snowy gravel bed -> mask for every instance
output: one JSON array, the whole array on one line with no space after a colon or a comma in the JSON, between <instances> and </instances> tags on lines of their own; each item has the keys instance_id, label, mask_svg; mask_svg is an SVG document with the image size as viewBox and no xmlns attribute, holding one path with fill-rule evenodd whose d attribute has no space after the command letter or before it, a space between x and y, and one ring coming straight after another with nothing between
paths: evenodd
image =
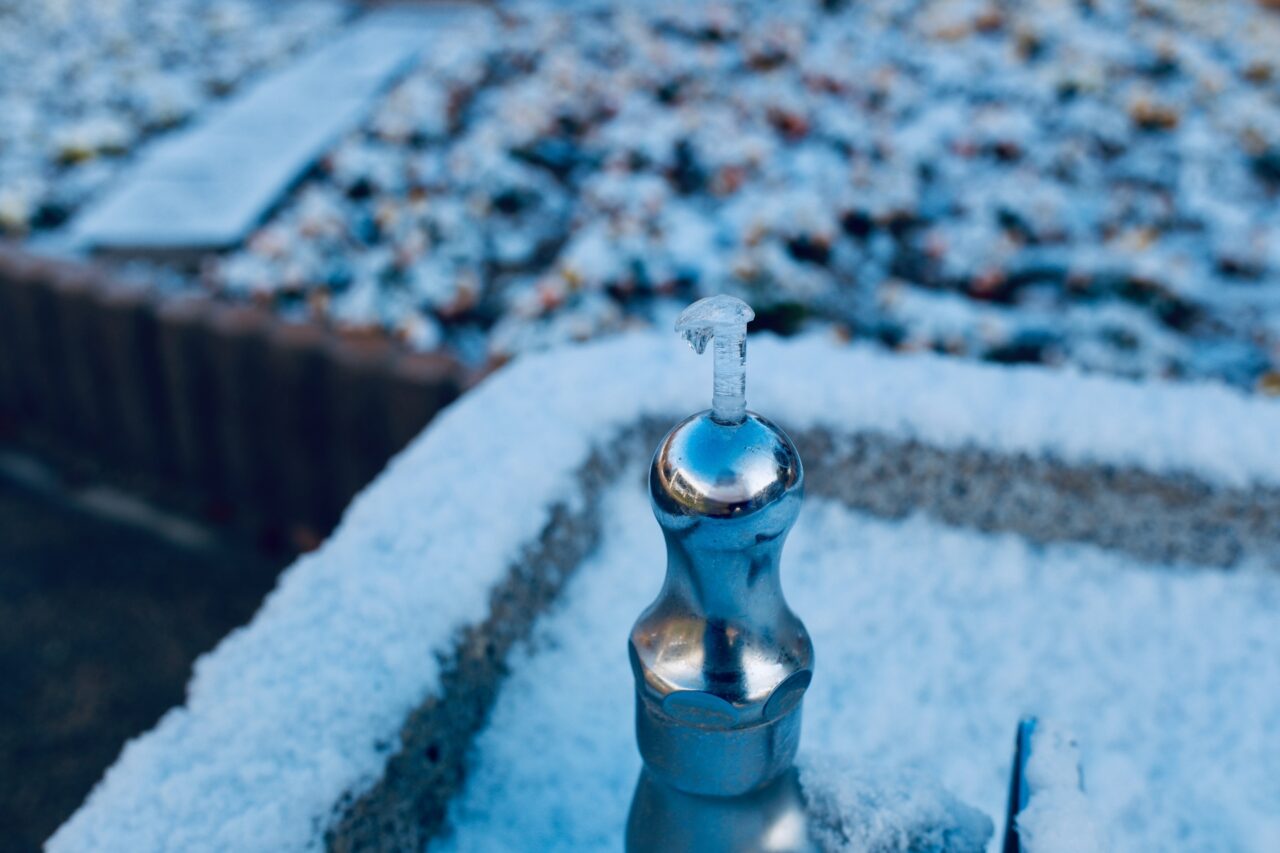
<instances>
[{"instance_id":1,"label":"snowy gravel bed","mask_svg":"<svg viewBox=\"0 0 1280 853\"><path fill-rule=\"evenodd\" d=\"M806 622L816 649L815 679L805 700L802 751L838 756L852 773L890 779L894 768L909 767L937 776L961 800L978 806L1000 825L1006 804L1013 734L1021 714L1044 714L1075 730L1082 748L1087 805L1099 824L1074 828L1109 834L1114 851L1270 851L1280 846L1280 691L1280 637L1274 630L1280 575L1251 568L1230 574L1141 564L1086 546L1030 547L1017 537L960 531L917 518L896 522L874 520L827 501L809 500L784 552L783 585L791 605ZM631 672L617 662L628 626L661 586L666 553L638 471L615 486L605 507L605 539L515 659L486 731L480 735L468 785L452 810L453 836L432 850L615 850L639 766L632 733ZM1082 838L1048 849L1086 850Z\"/></svg>"},{"instance_id":2,"label":"snowy gravel bed","mask_svg":"<svg viewBox=\"0 0 1280 853\"><path fill-rule=\"evenodd\" d=\"M189 121L211 102L224 96L261 71L284 63L304 47L333 30L350 11L340 0L162 0L0 0L0 191L0 234L21 234L58 227L117 175L132 153L149 138Z\"/></svg>"},{"instance_id":3,"label":"snowy gravel bed","mask_svg":"<svg viewBox=\"0 0 1280 853\"><path fill-rule=\"evenodd\" d=\"M723 291L744 294L776 331L820 323L900 349L933 349L1007 362L1065 363L1126 376L1212 377L1245 388L1280 389L1280 15L1251 0L1205 5L1174 0L1065 2L699 2L691 3L506 4L501 23L432 57L388 97L367 127L338 145L278 215L239 251L209 266L206 285L224 294L254 297L356 329L386 329L424 350L446 345L476 363L668 318L691 296Z\"/></svg>"}]
</instances>

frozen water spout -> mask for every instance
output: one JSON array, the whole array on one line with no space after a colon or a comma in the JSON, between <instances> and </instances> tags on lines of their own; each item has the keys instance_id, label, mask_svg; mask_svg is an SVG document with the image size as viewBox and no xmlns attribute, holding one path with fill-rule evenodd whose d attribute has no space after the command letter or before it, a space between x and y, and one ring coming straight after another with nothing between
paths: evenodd
<instances>
[{"instance_id":1,"label":"frozen water spout","mask_svg":"<svg viewBox=\"0 0 1280 853\"><path fill-rule=\"evenodd\" d=\"M803 501L803 466L795 446L780 428L745 406L745 337L752 309L739 299L723 295L701 300L682 312L675 327L700 354L715 339L713 408L684 418L659 444L650 467L649 485L652 507L667 544L666 578L660 593L633 625L628 651L635 682L637 744L644 763L628 820L627 849L632 853L680 850L812 852L793 760L799 742L802 700L813 674L813 647L803 623L787 604L780 583L781 551Z\"/></svg>"},{"instance_id":2,"label":"frozen water spout","mask_svg":"<svg viewBox=\"0 0 1280 853\"><path fill-rule=\"evenodd\" d=\"M746 417L745 384L746 326L755 316L750 306L742 300L724 293L700 300L684 310L677 319L675 328L697 353L703 353L709 340L714 339L714 373L712 417L717 423L728 425L742 424Z\"/></svg>"}]
</instances>

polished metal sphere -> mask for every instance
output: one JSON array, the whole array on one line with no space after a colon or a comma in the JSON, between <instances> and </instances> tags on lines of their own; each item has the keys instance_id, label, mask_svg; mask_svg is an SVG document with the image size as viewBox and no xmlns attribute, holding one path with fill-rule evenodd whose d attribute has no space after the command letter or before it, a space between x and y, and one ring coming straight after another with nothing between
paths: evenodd
<instances>
[{"instance_id":1,"label":"polished metal sphere","mask_svg":"<svg viewBox=\"0 0 1280 853\"><path fill-rule=\"evenodd\" d=\"M742 424L726 425L715 422L709 411L693 415L672 429L660 445L655 455L651 485L653 498L660 511L671 516L684 515L717 518L730 518L748 515L777 501L788 492L800 488L803 474L800 458L792 442L779 428L763 417L749 411Z\"/></svg>"}]
</instances>

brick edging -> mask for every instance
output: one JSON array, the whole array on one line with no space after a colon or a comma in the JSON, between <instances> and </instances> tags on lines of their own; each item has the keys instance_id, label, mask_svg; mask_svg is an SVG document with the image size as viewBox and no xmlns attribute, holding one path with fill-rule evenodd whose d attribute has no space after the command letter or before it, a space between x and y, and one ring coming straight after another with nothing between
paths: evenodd
<instances>
[{"instance_id":1,"label":"brick edging","mask_svg":"<svg viewBox=\"0 0 1280 853\"><path fill-rule=\"evenodd\" d=\"M0 424L19 441L203 512L262 532L285 533L294 547L312 545L334 525L351 497L442 408L471 383L467 371L448 355L415 353L387 339L349 339L313 322L291 322L256 306L224 303L202 295L161 295L100 264L40 257L12 244L0 244Z\"/></svg>"}]
</instances>

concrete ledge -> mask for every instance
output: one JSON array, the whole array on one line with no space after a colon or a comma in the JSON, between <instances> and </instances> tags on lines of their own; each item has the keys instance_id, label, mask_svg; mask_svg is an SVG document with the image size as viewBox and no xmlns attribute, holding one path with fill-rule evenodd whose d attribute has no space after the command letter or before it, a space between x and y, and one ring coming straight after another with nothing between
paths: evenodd
<instances>
[{"instance_id":1,"label":"concrete ledge","mask_svg":"<svg viewBox=\"0 0 1280 853\"><path fill-rule=\"evenodd\" d=\"M468 773L467 753L501 691L509 652L551 606L602 536L598 495L632 466L644 463L664 429L706 400L708 377L679 343L664 336L630 337L523 359L480 385L414 441L352 506L325 547L291 567L252 623L199 663L186 703L129 748L83 808L53 840L54 851L94 845L164 848L199 839L210 845L326 845L333 850L398 850L436 836ZM901 358L814 339L783 342L753 339L749 398L791 432L804 452L811 493L886 516L919 511L954 524L1015 533L1030 540L1088 542L1141 555L1164 555L1184 565L1225 566L1242 560L1280 567L1277 535L1261 521L1280 510L1277 461L1265 453L1280 414L1274 405L1208 387L1139 385L1040 370L1010 370L927 357ZM1091 417L1066 422L1083 405Z\"/></svg>"}]
</instances>

